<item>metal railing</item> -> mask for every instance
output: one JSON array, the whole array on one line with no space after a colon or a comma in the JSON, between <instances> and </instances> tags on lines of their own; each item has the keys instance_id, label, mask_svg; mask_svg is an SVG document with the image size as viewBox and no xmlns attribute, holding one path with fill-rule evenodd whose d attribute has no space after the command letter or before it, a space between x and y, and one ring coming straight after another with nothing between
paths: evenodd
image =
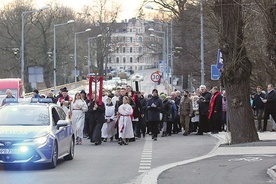
<instances>
[{"instance_id":1,"label":"metal railing","mask_svg":"<svg viewBox=\"0 0 276 184\"><path fill-rule=\"evenodd\" d=\"M58 91L55 92L58 93L59 91L59 89L66 87L68 90L72 90L76 88L78 88L82 86L88 85L88 80L84 80L76 82L60 85L55 87L57 88L55 89L58 89ZM53 90L53 87L49 88L39 90L39 93L42 94L46 94L46 95L51 91ZM26 93L24 97L27 98L31 97L33 94L33 92L29 92L31 93Z\"/></svg>"}]
</instances>

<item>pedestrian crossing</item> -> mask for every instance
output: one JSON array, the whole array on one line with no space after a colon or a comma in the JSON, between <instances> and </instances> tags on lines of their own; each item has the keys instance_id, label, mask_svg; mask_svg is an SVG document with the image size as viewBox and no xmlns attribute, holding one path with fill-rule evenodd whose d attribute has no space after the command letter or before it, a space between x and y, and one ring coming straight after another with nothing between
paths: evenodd
<instances>
[{"instance_id":1,"label":"pedestrian crossing","mask_svg":"<svg viewBox=\"0 0 276 184\"><path fill-rule=\"evenodd\" d=\"M150 136L147 136L146 139L142 154L140 162L139 170L138 171L139 173L143 173L149 171L151 169L152 157L152 148L153 142L150 138Z\"/></svg>"}]
</instances>

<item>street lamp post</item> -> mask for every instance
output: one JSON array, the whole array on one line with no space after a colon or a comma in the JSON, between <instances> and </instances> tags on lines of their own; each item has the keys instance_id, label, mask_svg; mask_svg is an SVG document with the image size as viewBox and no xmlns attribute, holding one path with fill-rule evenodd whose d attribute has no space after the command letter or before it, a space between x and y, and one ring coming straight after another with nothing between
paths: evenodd
<instances>
[{"instance_id":1,"label":"street lamp post","mask_svg":"<svg viewBox=\"0 0 276 184\"><path fill-rule=\"evenodd\" d=\"M165 68L165 63L166 57L168 60L168 53L166 53L166 36L165 32L161 31L157 31L152 28L149 28L148 30L153 32L162 33L163 35L163 37L159 37L155 35L151 34L150 36L153 36L158 38L162 38L163 40L163 44L162 59L162 64L163 70L161 71L162 73L162 77L166 77L165 76L164 74L166 73ZM168 48L167 49L168 51Z\"/></svg>"},{"instance_id":2,"label":"street lamp post","mask_svg":"<svg viewBox=\"0 0 276 184\"><path fill-rule=\"evenodd\" d=\"M88 56L87 60L88 64L88 75L90 73L90 69L91 59L91 52L90 45L90 41L94 41L92 40L102 37L102 34L100 34L95 37L88 38L87 45L88 43Z\"/></svg>"},{"instance_id":3,"label":"street lamp post","mask_svg":"<svg viewBox=\"0 0 276 184\"><path fill-rule=\"evenodd\" d=\"M76 36L79 34L81 34L92 30L89 28L84 31L78 32L76 32L74 34L74 74L75 74L74 78L75 82L74 80L75 84L77 81L77 55L76 40Z\"/></svg>"},{"instance_id":4,"label":"street lamp post","mask_svg":"<svg viewBox=\"0 0 276 184\"><path fill-rule=\"evenodd\" d=\"M40 8L41 9L26 11L21 13L21 24L22 22L21 29L21 79L23 82L24 84L24 62L25 64L24 59L24 27L25 29L24 17L27 13L28 14L44 10L45 9L49 8L48 6L44 6Z\"/></svg>"},{"instance_id":5,"label":"street lamp post","mask_svg":"<svg viewBox=\"0 0 276 184\"><path fill-rule=\"evenodd\" d=\"M173 81L174 69L173 62L174 64L173 59L174 59L173 56L173 49L172 51L173 47L173 27L172 25L173 23L171 18L170 27L171 38L170 42L171 41L170 45L171 45L170 49L171 57L170 63L171 67L170 74L171 72L171 89L173 92Z\"/></svg>"},{"instance_id":6,"label":"street lamp post","mask_svg":"<svg viewBox=\"0 0 276 184\"><path fill-rule=\"evenodd\" d=\"M54 93L56 93L56 27L66 25L74 22L74 20L70 20L65 23L58 24L54 24L54 48L53 55L54 59L53 57L54 61Z\"/></svg>"},{"instance_id":7,"label":"street lamp post","mask_svg":"<svg viewBox=\"0 0 276 184\"><path fill-rule=\"evenodd\" d=\"M204 85L205 81L205 77L204 74L205 76L204 63L204 37L203 22L203 3L202 1L204 0L200 0L200 10L201 16L200 14L201 30L201 85Z\"/></svg>"},{"instance_id":8,"label":"street lamp post","mask_svg":"<svg viewBox=\"0 0 276 184\"><path fill-rule=\"evenodd\" d=\"M171 55L170 59L171 71L170 69L171 81L171 89L173 92L173 49L172 51L173 45L173 33L172 20L171 18L170 25L170 35L171 39L170 42L170 55ZM172 14L172 11L171 10L167 10L157 9L154 8L150 5L146 5L145 8L153 10L161 11L166 12L168 12ZM168 33L168 23L167 25L167 35ZM168 48L168 44L169 40L167 40L167 46ZM168 51L167 49L167 53L168 52L167 55L168 55L169 52ZM167 37L169 37L168 34ZM168 64L168 59L167 62Z\"/></svg>"}]
</instances>

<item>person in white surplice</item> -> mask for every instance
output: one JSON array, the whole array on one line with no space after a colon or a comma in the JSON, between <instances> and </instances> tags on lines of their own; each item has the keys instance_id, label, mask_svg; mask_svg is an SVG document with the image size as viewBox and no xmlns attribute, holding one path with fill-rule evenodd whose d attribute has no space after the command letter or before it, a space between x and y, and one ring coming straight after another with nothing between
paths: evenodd
<instances>
[{"instance_id":1,"label":"person in white surplice","mask_svg":"<svg viewBox=\"0 0 276 184\"><path fill-rule=\"evenodd\" d=\"M122 145L123 144L127 145L129 142L129 138L135 137L134 136L132 122L131 118L132 119L131 115L133 114L133 110L131 106L127 103L129 103L129 97L125 96L123 98L123 104L119 106L118 110L119 114L119 140L118 144Z\"/></svg>"},{"instance_id":2,"label":"person in white surplice","mask_svg":"<svg viewBox=\"0 0 276 184\"><path fill-rule=\"evenodd\" d=\"M82 144L83 132L84 127L85 113L88 109L87 105L85 101L81 99L81 97L80 93L76 93L75 96L75 97L71 104L70 110L72 122L74 133L75 131L76 143L77 145L81 145Z\"/></svg>"},{"instance_id":3,"label":"person in white surplice","mask_svg":"<svg viewBox=\"0 0 276 184\"><path fill-rule=\"evenodd\" d=\"M113 140L113 136L115 135L117 131L116 132L115 122L116 124L115 111L115 106L112 102L111 98L108 97L105 102L105 123L104 123L101 131L102 133L103 142L106 142L109 137L111 142Z\"/></svg>"}]
</instances>

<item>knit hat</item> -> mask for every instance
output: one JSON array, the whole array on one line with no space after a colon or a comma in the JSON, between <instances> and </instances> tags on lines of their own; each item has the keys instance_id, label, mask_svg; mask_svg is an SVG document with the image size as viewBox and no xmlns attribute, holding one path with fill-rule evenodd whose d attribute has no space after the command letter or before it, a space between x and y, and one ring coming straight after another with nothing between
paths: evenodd
<instances>
[{"instance_id":1,"label":"knit hat","mask_svg":"<svg viewBox=\"0 0 276 184\"><path fill-rule=\"evenodd\" d=\"M162 94L160 95L161 99L164 99L162 100L166 99L166 94Z\"/></svg>"}]
</instances>

